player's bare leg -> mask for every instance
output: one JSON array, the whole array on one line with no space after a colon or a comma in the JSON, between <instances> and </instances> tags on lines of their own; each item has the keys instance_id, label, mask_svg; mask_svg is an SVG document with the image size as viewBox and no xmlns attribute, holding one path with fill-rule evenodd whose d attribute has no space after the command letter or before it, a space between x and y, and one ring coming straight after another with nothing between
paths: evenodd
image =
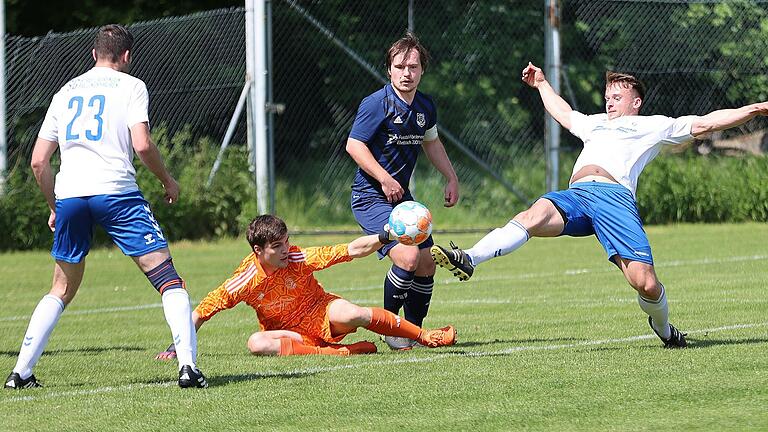
<instances>
[{"instance_id":1,"label":"player's bare leg","mask_svg":"<svg viewBox=\"0 0 768 432\"><path fill-rule=\"evenodd\" d=\"M622 271L629 284L638 292L638 303L641 308L649 316L648 323L667 348L681 348L687 346L684 333L682 333L669 322L669 313L666 293L663 285L659 282L653 265L637 261L625 259L614 255L614 260Z\"/></svg>"},{"instance_id":2,"label":"player's bare leg","mask_svg":"<svg viewBox=\"0 0 768 432\"><path fill-rule=\"evenodd\" d=\"M62 261L55 262L52 286L50 294L58 297L67 305L72 301L77 293L83 277L85 268L85 259L79 263L69 263Z\"/></svg>"},{"instance_id":3,"label":"player's bare leg","mask_svg":"<svg viewBox=\"0 0 768 432\"><path fill-rule=\"evenodd\" d=\"M376 352L376 346L368 341L363 341L348 345L342 344L333 344L326 346L317 346L305 344L301 335L297 332L285 330L272 330L259 332L252 334L247 343L249 351L254 355L266 356L269 355L324 355L347 356L355 354L363 354Z\"/></svg>"},{"instance_id":4,"label":"player's bare leg","mask_svg":"<svg viewBox=\"0 0 768 432\"><path fill-rule=\"evenodd\" d=\"M281 340L282 338L293 340L300 343L304 343L301 335L295 332L286 330L273 330L269 331L263 331L252 334L247 341L247 346L252 355L277 355L281 354Z\"/></svg>"},{"instance_id":5,"label":"player's bare leg","mask_svg":"<svg viewBox=\"0 0 768 432\"><path fill-rule=\"evenodd\" d=\"M549 199L543 198L537 200L529 209L522 212L515 216L513 220L519 222L528 233L530 237L554 237L560 235L564 229L565 221L555 205Z\"/></svg>"},{"instance_id":6,"label":"player's bare leg","mask_svg":"<svg viewBox=\"0 0 768 432\"><path fill-rule=\"evenodd\" d=\"M330 323L332 335L337 335L350 333L361 327L366 327L371 323L372 315L370 308L358 306L344 299L336 299L329 304L328 311L328 316Z\"/></svg>"}]
</instances>

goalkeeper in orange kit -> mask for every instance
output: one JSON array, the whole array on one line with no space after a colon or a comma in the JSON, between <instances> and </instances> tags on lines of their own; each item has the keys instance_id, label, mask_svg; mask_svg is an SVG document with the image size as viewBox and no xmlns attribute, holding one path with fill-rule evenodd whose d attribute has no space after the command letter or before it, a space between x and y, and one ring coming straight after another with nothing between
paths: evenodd
<instances>
[{"instance_id":1,"label":"goalkeeper in orange kit","mask_svg":"<svg viewBox=\"0 0 768 432\"><path fill-rule=\"evenodd\" d=\"M349 345L339 344L344 337L362 327L382 335L410 338L427 347L454 345L457 331L451 326L430 330L423 329L382 308L358 306L334 294L325 292L312 273L334 265L370 255L392 239L386 226L380 234L360 237L347 244L331 246L303 248L289 244L288 228L281 219L270 215L260 215L250 223L247 234L252 253L245 257L232 276L205 297L193 312L193 321L197 329L219 312L244 302L256 310L261 330L248 337L247 346L253 355L288 355L321 354L342 356L376 352L376 346L372 342L363 341ZM175 357L174 344L166 351L157 355L157 359L169 359Z\"/></svg>"}]
</instances>

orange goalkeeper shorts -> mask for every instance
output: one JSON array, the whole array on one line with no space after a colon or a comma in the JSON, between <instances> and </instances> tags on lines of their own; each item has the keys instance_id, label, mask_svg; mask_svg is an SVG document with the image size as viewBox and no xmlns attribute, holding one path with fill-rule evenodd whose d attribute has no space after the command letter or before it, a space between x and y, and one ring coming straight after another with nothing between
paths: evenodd
<instances>
[{"instance_id":1,"label":"orange goalkeeper shorts","mask_svg":"<svg viewBox=\"0 0 768 432\"><path fill-rule=\"evenodd\" d=\"M331 293L325 293L322 299L321 299L303 313L301 320L296 324L279 330L289 330L298 333L302 336L304 344L314 346L322 347L337 344L348 334L355 332L355 330L334 336L332 333L329 317L329 308L331 303L341 297ZM279 329L266 329L269 330L277 330Z\"/></svg>"}]
</instances>

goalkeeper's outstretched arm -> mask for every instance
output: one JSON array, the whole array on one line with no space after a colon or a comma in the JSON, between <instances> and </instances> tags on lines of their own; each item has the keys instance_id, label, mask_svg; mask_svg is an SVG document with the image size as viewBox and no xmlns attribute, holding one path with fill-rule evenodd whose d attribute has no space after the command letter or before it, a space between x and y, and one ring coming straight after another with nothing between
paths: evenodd
<instances>
[{"instance_id":1,"label":"goalkeeper's outstretched arm","mask_svg":"<svg viewBox=\"0 0 768 432\"><path fill-rule=\"evenodd\" d=\"M394 240L395 236L391 232L388 225L385 225L380 233L359 237L348 244L348 253L351 258L359 258L367 256L371 254L380 248L385 244L389 243Z\"/></svg>"}]
</instances>

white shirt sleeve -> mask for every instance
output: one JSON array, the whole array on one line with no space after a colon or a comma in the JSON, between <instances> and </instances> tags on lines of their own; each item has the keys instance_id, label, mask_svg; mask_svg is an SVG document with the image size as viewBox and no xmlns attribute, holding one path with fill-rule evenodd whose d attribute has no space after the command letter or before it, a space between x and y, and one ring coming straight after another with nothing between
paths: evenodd
<instances>
[{"instance_id":1,"label":"white shirt sleeve","mask_svg":"<svg viewBox=\"0 0 768 432\"><path fill-rule=\"evenodd\" d=\"M587 141L589 133L591 133L593 123L589 116L586 115L575 110L570 112L570 119L571 125L570 132L574 135L579 138L583 141Z\"/></svg>"},{"instance_id":2,"label":"white shirt sleeve","mask_svg":"<svg viewBox=\"0 0 768 432\"><path fill-rule=\"evenodd\" d=\"M38 137L49 141L58 142L57 108L57 102L59 98L57 93L53 98L51 103L48 109L40 130L38 134Z\"/></svg>"},{"instance_id":3,"label":"white shirt sleeve","mask_svg":"<svg viewBox=\"0 0 768 432\"><path fill-rule=\"evenodd\" d=\"M127 109L127 124L129 128L136 124L144 122L148 122L148 93L145 85L142 81L138 81L135 85L132 91Z\"/></svg>"},{"instance_id":4,"label":"white shirt sleeve","mask_svg":"<svg viewBox=\"0 0 768 432\"><path fill-rule=\"evenodd\" d=\"M685 143L694 139L691 133L692 129L692 123L697 116L685 116L675 119L671 118L667 129L665 130L666 136L662 141L663 144L674 145Z\"/></svg>"}]
</instances>

